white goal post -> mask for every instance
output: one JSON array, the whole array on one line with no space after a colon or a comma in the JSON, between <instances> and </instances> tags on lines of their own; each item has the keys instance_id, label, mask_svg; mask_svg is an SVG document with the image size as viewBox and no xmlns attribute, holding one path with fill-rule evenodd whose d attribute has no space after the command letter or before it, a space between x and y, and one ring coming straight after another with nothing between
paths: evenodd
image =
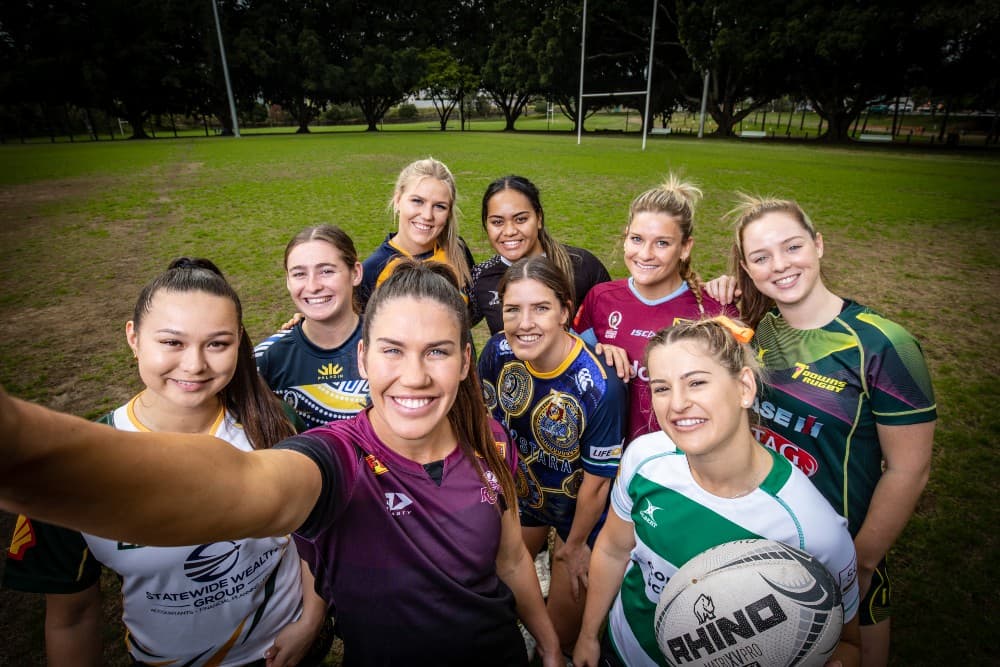
<instances>
[{"instance_id":1,"label":"white goal post","mask_svg":"<svg viewBox=\"0 0 1000 667\"><path fill-rule=\"evenodd\" d=\"M642 126L642 150L645 150L648 131L650 99L656 24L656 16L658 5L658 0L653 0L649 54L646 76L646 91L617 91L594 93L584 93L584 68L586 40L587 0L583 0L579 92L578 104L577 145L581 143L583 119L583 98L588 97L606 97L616 95L643 95L645 99L645 105Z\"/></svg>"}]
</instances>

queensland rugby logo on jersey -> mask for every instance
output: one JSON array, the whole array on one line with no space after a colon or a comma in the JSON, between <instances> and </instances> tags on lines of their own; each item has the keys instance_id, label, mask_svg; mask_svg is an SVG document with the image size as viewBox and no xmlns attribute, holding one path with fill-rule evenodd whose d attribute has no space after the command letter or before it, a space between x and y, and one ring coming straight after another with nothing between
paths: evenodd
<instances>
[{"instance_id":1,"label":"queensland rugby logo on jersey","mask_svg":"<svg viewBox=\"0 0 1000 667\"><path fill-rule=\"evenodd\" d=\"M489 486L481 487L480 503L496 504L498 495L501 493L501 486L495 474L489 469L484 472L484 477Z\"/></svg>"},{"instance_id":2,"label":"queensland rugby logo on jersey","mask_svg":"<svg viewBox=\"0 0 1000 667\"><path fill-rule=\"evenodd\" d=\"M215 581L225 576L239 562L241 544L231 541L201 545L189 554L184 564L184 572L191 580L202 583Z\"/></svg>"},{"instance_id":3,"label":"queensland rugby logo on jersey","mask_svg":"<svg viewBox=\"0 0 1000 667\"><path fill-rule=\"evenodd\" d=\"M617 337L619 327L623 319L623 317L620 311L612 311L608 317L608 330L604 333L606 339L613 339Z\"/></svg>"},{"instance_id":4,"label":"queensland rugby logo on jersey","mask_svg":"<svg viewBox=\"0 0 1000 667\"><path fill-rule=\"evenodd\" d=\"M811 454L768 428L760 426L751 426L754 436L761 444L783 456L808 476L812 477L818 471L819 463Z\"/></svg>"}]
</instances>

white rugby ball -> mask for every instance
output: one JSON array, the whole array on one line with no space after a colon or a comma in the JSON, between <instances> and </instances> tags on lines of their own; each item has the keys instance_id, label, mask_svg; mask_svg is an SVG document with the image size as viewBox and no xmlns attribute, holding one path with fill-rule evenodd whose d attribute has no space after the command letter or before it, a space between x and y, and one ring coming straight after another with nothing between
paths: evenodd
<instances>
[{"instance_id":1,"label":"white rugby ball","mask_svg":"<svg viewBox=\"0 0 1000 667\"><path fill-rule=\"evenodd\" d=\"M843 609L840 590L834 578L823 564L805 552L771 540L750 539L730 542L708 549L685 563L667 583L659 599L654 618L657 641L668 665L717 667L723 665L760 666L822 666L838 644L843 622Z\"/></svg>"}]
</instances>

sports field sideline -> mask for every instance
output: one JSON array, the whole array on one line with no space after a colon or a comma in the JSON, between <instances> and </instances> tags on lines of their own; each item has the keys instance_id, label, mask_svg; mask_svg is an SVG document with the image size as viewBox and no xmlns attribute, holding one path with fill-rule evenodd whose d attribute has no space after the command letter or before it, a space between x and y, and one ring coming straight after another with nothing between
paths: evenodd
<instances>
[{"instance_id":1,"label":"sports field sideline","mask_svg":"<svg viewBox=\"0 0 1000 667\"><path fill-rule=\"evenodd\" d=\"M1000 160L995 155L857 147L751 144L736 141L652 138L642 153L638 137L585 137L580 146L573 134L386 132L73 144L0 145L0 337L0 383L11 393L90 418L128 399L139 386L122 333L139 287L177 255L204 256L220 264L241 294L254 341L271 332L291 311L280 263L285 242L301 227L325 221L345 227L365 257L394 226L386 207L398 169L416 157L432 155L450 165L458 181L462 232L478 260L490 255L479 221L479 197L488 182L507 173L521 173L540 185L547 223L556 239L591 249L617 278L624 275L620 238L629 200L675 169L700 184L707 195L696 216L694 266L707 280L725 269L731 232L721 219L738 190L797 198L826 239L825 271L832 290L876 308L908 328L922 343L934 380L940 414L931 480L916 514L891 556L895 575L894 665L987 664L1000 627L997 617L997 491L1000 420L995 409L1000 360L994 327L1000 319L1000 265L994 257L1000 241ZM29 596L0 592L0 665L42 665L40 604ZM109 664L125 664L120 644L108 640ZM109 637L117 622L109 609Z\"/></svg>"}]
</instances>

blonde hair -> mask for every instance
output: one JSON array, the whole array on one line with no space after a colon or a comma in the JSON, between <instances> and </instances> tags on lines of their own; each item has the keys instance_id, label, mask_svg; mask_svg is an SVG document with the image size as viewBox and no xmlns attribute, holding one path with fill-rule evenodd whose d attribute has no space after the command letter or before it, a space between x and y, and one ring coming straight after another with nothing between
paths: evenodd
<instances>
[{"instance_id":1,"label":"blonde hair","mask_svg":"<svg viewBox=\"0 0 1000 667\"><path fill-rule=\"evenodd\" d=\"M738 377L743 368L750 368L759 387L763 385L763 372L749 344L739 342L729 328L721 322L719 316L692 321L681 320L673 326L662 329L651 338L645 349L643 363L648 368L649 355L655 348L686 340L692 340L702 343L714 359L729 372L732 377Z\"/></svg>"},{"instance_id":2,"label":"blonde hair","mask_svg":"<svg viewBox=\"0 0 1000 667\"><path fill-rule=\"evenodd\" d=\"M693 236L695 206L703 196L702 190L694 183L682 180L679 176L671 172L663 183L636 196L630 204L628 222L625 228L626 237L636 215L643 212L662 213L674 217L682 234L682 242L685 242ZM703 315L704 311L702 304L703 282L699 275L691 267L691 255L686 259L681 259L678 271L682 280L686 281L696 298L699 310Z\"/></svg>"},{"instance_id":3,"label":"blonde hair","mask_svg":"<svg viewBox=\"0 0 1000 667\"><path fill-rule=\"evenodd\" d=\"M425 178L434 178L448 185L451 197L451 204L445 226L438 241L438 245L444 250L448 262L457 273L462 284L467 286L471 281L471 275L459 236L457 217L459 210L457 206L457 190L454 177L446 165L432 157L429 157L412 162L402 169L397 178L393 194L388 204L388 208L394 217L398 217L397 199L408 188Z\"/></svg>"},{"instance_id":4,"label":"blonde hair","mask_svg":"<svg viewBox=\"0 0 1000 667\"><path fill-rule=\"evenodd\" d=\"M741 316L751 328L756 328L767 312L775 306L773 300L761 293L757 288L745 267L745 260L743 248L743 232L747 226L770 213L778 212L787 214L797 221L813 240L817 240L817 233L812 221L796 201L756 195L741 192L737 193L738 203L724 218L732 221L734 228L734 240L730 253L730 271L736 276L738 288L743 292L738 304Z\"/></svg>"}]
</instances>

